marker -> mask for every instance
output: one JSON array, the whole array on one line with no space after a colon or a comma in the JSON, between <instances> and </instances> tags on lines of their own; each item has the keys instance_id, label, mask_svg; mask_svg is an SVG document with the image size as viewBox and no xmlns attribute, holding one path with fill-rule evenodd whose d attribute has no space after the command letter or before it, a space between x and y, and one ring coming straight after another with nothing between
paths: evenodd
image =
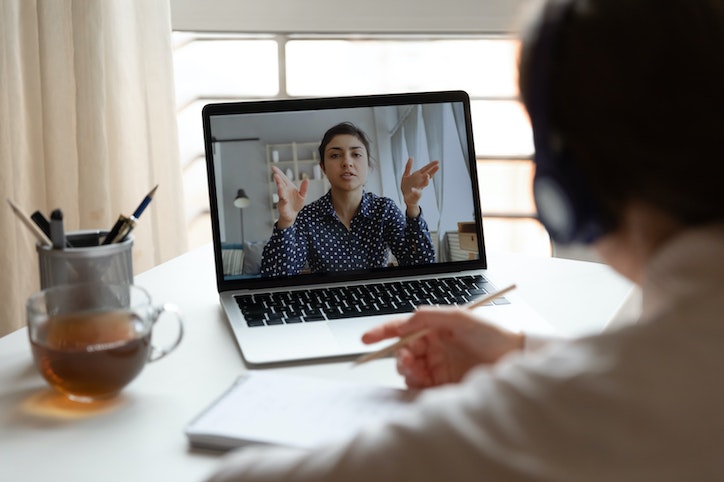
<instances>
[{"instance_id":1,"label":"marker","mask_svg":"<svg viewBox=\"0 0 724 482\"><path fill-rule=\"evenodd\" d=\"M35 223L43 232L46 236L50 237L50 224L48 220L40 211L36 210L30 217Z\"/></svg>"},{"instance_id":2,"label":"marker","mask_svg":"<svg viewBox=\"0 0 724 482\"><path fill-rule=\"evenodd\" d=\"M40 211L36 210L30 217L35 224L39 227L49 239L51 235L50 228L50 223L48 220ZM65 248L71 248L75 246L71 243L66 236L65 243Z\"/></svg>"},{"instance_id":3,"label":"marker","mask_svg":"<svg viewBox=\"0 0 724 482\"><path fill-rule=\"evenodd\" d=\"M62 211L60 209L56 209L51 213L50 222L50 238L52 243L53 249L64 249L66 245Z\"/></svg>"}]
</instances>

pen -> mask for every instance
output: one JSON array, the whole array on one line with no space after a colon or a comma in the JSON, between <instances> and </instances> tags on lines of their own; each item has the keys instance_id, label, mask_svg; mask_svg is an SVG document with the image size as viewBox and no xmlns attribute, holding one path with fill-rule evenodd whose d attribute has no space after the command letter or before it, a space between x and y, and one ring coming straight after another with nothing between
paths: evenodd
<instances>
[{"instance_id":1,"label":"pen","mask_svg":"<svg viewBox=\"0 0 724 482\"><path fill-rule=\"evenodd\" d=\"M109 243L115 243L124 241L126 237L134 228L136 224L136 219L132 217L126 217L121 214L117 223L118 229L114 236ZM114 230L116 227L114 225Z\"/></svg>"},{"instance_id":2,"label":"pen","mask_svg":"<svg viewBox=\"0 0 724 482\"><path fill-rule=\"evenodd\" d=\"M106 236L102 244L105 245L123 241L128 234L133 230L138 219L152 200L154 194L158 187L157 184L144 198L134 212L130 217L120 215L110 232Z\"/></svg>"},{"instance_id":3,"label":"pen","mask_svg":"<svg viewBox=\"0 0 724 482\"><path fill-rule=\"evenodd\" d=\"M65 249L65 236L62 211L59 208L52 211L50 218L50 238L52 243L53 249Z\"/></svg>"},{"instance_id":4,"label":"pen","mask_svg":"<svg viewBox=\"0 0 724 482\"><path fill-rule=\"evenodd\" d=\"M41 245L50 246L51 242L47 235L35 224L33 222L22 210L9 199L7 199L8 204L10 205L13 211L16 215L21 221L33 234Z\"/></svg>"},{"instance_id":5,"label":"pen","mask_svg":"<svg viewBox=\"0 0 724 482\"><path fill-rule=\"evenodd\" d=\"M399 348L409 343L430 333L431 329L424 329L405 336L401 338L396 342L386 347L374 352L361 356L355 360L353 366L357 366L364 363L389 355ZM490 302L502 296L512 290L517 286L514 284L503 289L463 305L464 309L471 310L482 305Z\"/></svg>"},{"instance_id":6,"label":"pen","mask_svg":"<svg viewBox=\"0 0 724 482\"><path fill-rule=\"evenodd\" d=\"M106 236L102 244L104 245L111 244L115 240L124 224L124 220L128 218L124 217L126 216L120 215L118 219L110 231Z\"/></svg>"}]
</instances>

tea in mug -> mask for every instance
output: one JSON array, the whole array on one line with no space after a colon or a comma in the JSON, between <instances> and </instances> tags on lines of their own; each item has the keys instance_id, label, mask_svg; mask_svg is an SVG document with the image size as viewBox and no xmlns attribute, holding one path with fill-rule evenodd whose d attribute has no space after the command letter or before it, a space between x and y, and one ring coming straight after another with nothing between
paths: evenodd
<instances>
[{"instance_id":1,"label":"tea in mug","mask_svg":"<svg viewBox=\"0 0 724 482\"><path fill-rule=\"evenodd\" d=\"M151 333L144 326L144 322L131 312L121 310L72 313L50 317L31 341L32 350L37 367L43 376L50 384L70 397L82 400L104 398L114 396L140 373L148 359L151 345Z\"/></svg>"}]
</instances>

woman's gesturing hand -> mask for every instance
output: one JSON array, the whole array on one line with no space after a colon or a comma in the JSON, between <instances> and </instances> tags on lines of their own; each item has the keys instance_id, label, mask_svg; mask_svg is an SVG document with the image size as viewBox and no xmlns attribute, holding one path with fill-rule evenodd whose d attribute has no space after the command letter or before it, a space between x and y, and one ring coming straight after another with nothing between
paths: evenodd
<instances>
[{"instance_id":1,"label":"woman's gesturing hand","mask_svg":"<svg viewBox=\"0 0 724 482\"><path fill-rule=\"evenodd\" d=\"M416 218L419 214L419 207L418 205L422 195L422 190L427 186L434 175L439 170L440 162L436 160L430 162L419 170L412 172L413 158L409 157L402 177L401 186L404 201L407 207L407 216Z\"/></svg>"},{"instance_id":2,"label":"woman's gesturing hand","mask_svg":"<svg viewBox=\"0 0 724 482\"><path fill-rule=\"evenodd\" d=\"M290 180L286 176L281 170L274 166L272 166L274 180L276 184L279 198L277 205L277 209L279 213L279 218L276 225L280 229L285 229L293 224L299 211L303 208L309 183L307 179L302 180L299 188Z\"/></svg>"}]
</instances>

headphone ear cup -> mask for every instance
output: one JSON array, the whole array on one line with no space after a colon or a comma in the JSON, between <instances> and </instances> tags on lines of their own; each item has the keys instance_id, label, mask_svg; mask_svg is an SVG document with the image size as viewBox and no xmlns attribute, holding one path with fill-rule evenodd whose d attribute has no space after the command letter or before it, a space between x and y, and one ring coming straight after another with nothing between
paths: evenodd
<instances>
[{"instance_id":1,"label":"headphone ear cup","mask_svg":"<svg viewBox=\"0 0 724 482\"><path fill-rule=\"evenodd\" d=\"M574 237L575 215L574 211L572 207L572 202L563 186L552 176L540 176L536 175L533 182L533 193L539 219L546 229L553 240L557 242L564 243L570 242Z\"/></svg>"},{"instance_id":2,"label":"headphone ear cup","mask_svg":"<svg viewBox=\"0 0 724 482\"><path fill-rule=\"evenodd\" d=\"M598 211L592 197L586 190L588 185L573 169L572 160L569 152L565 151L553 157L543 160L541 155L536 152L536 171L533 182L533 193L539 219L555 242L565 244L577 242L588 243L595 241L603 232L599 220Z\"/></svg>"}]
</instances>

